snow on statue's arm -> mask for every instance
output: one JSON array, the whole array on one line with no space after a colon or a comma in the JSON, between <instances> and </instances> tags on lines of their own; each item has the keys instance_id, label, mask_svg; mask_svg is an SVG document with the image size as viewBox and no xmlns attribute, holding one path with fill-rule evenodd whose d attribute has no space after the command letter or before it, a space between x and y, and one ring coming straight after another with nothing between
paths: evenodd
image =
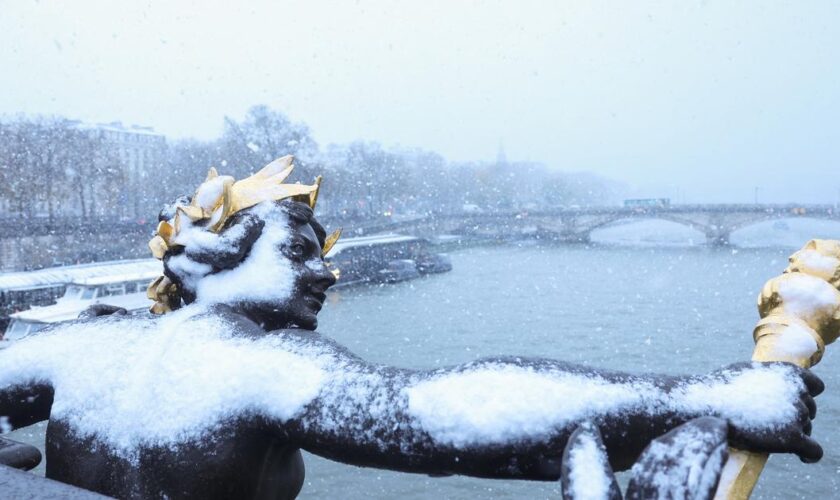
<instances>
[{"instance_id":1,"label":"snow on statue's arm","mask_svg":"<svg viewBox=\"0 0 840 500\"><path fill-rule=\"evenodd\" d=\"M281 435L310 452L347 463L438 475L449 474L553 480L559 478L561 457L569 436L581 421L594 420L603 435L613 467L625 470L652 439L697 416L714 415L727 419L731 425L730 440L744 448L796 453L806 460L817 460L822 451L807 435L815 409L812 397L822 390L822 384L813 374L788 364L739 364L701 377L638 376L594 370L547 359L507 358L486 359L454 367L428 371L414 371L367 363L339 345L313 332L275 332L286 350L317 361L320 368L317 395L291 418L274 418L269 404L265 412Z\"/></svg>"},{"instance_id":2,"label":"snow on statue's arm","mask_svg":"<svg viewBox=\"0 0 840 500\"><path fill-rule=\"evenodd\" d=\"M53 388L41 369L40 360L20 356L11 348L0 349L0 434L31 425L49 418L54 394Z\"/></svg>"}]
</instances>

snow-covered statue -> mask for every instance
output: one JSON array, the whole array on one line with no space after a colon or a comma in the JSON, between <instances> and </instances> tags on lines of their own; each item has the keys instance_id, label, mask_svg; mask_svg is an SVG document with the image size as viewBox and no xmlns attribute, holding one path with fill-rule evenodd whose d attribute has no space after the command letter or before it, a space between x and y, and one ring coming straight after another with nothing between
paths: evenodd
<instances>
[{"instance_id":1,"label":"snow-covered statue","mask_svg":"<svg viewBox=\"0 0 840 500\"><path fill-rule=\"evenodd\" d=\"M572 365L558 360L505 356L431 370L413 370L370 363L315 330L326 291L336 280L321 258L338 236L328 237L312 215L319 185L281 184L293 166L286 156L242 182L212 173L192 198L165 212L151 249L165 264L165 275L149 288L157 315L107 315L55 326L0 350L0 425L4 432L49 418L46 439L47 477L120 498L295 498L305 477L300 449L348 464L435 475L459 474L490 478L572 481L597 469L575 466L573 457L586 456L586 438L604 444L603 453L593 455L617 470L630 467L651 441L698 417L713 416L720 420L692 422L688 430L705 425L710 460L723 441L751 451L796 453L804 461L818 461L823 451L809 435L822 382L808 371L789 363L742 363L700 376L632 375ZM640 462L640 483L651 468Z\"/></svg>"}]
</instances>

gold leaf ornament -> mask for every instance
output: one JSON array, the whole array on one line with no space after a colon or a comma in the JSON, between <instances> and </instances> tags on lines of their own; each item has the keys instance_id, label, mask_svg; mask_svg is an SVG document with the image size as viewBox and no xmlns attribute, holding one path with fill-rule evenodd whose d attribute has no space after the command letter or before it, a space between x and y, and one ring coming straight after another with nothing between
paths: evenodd
<instances>
[{"instance_id":1,"label":"gold leaf ornament","mask_svg":"<svg viewBox=\"0 0 840 500\"><path fill-rule=\"evenodd\" d=\"M167 276L159 276L147 287L147 297L155 302L150 308L150 312L154 314L164 314L177 308L180 304L180 297L177 286Z\"/></svg>"},{"instance_id":2,"label":"gold leaf ornament","mask_svg":"<svg viewBox=\"0 0 840 500\"><path fill-rule=\"evenodd\" d=\"M322 258L328 255L340 237L342 232L342 228L339 228L326 237L321 254Z\"/></svg>"}]
</instances>

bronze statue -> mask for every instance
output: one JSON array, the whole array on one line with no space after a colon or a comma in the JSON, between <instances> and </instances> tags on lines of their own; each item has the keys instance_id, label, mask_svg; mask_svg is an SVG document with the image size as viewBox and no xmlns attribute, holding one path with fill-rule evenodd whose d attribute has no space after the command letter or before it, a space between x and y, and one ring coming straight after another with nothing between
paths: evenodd
<instances>
[{"instance_id":1,"label":"bronze statue","mask_svg":"<svg viewBox=\"0 0 840 500\"><path fill-rule=\"evenodd\" d=\"M786 363L739 363L703 376L632 375L581 367L550 359L500 357L434 370L411 370L369 363L315 330L326 291L336 280L323 261L324 249L334 242L312 216L318 187L280 184L291 169L291 158L286 158L240 183L212 174L191 200L166 211L151 249L164 261L165 275L150 286L156 316L128 316L107 308L92 310L86 319L45 330L0 351L0 430L6 431L49 419L46 448L47 477L119 498L295 498L303 484L304 470L300 449L349 464L436 475L460 474L491 478L557 480L564 475L564 450L583 421L603 441L612 469L628 468L652 440L695 418L714 415L726 424L728 443L754 451L796 453L804 461L819 461L823 450L809 435L816 408L813 398L823 390L823 383L808 370Z\"/></svg>"}]
</instances>

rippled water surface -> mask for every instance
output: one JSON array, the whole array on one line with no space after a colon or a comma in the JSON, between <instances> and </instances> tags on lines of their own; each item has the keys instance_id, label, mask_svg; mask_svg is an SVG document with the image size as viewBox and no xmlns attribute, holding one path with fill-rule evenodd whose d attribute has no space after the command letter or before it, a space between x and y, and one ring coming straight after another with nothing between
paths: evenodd
<instances>
[{"instance_id":1,"label":"rippled water surface","mask_svg":"<svg viewBox=\"0 0 840 500\"><path fill-rule=\"evenodd\" d=\"M754 301L763 282L784 269L789 250L719 250L703 248L654 248L510 245L468 249L451 253L453 272L389 286L357 288L332 292L321 316L320 332L330 335L368 360L408 367L430 367L465 362L483 356L505 354L551 357L583 364L637 372L700 373L749 358L752 348L751 332L757 318ZM307 477L301 498L561 498L558 483L485 480L459 477L439 478L347 466L306 455ZM790 456L773 456L756 492L757 498L836 497L840 473L840 418L840 348L833 354L830 349L817 371L829 388L818 400L820 409L813 433L827 451L821 463L807 466ZM33 435L31 428L17 433Z\"/></svg>"}]
</instances>

